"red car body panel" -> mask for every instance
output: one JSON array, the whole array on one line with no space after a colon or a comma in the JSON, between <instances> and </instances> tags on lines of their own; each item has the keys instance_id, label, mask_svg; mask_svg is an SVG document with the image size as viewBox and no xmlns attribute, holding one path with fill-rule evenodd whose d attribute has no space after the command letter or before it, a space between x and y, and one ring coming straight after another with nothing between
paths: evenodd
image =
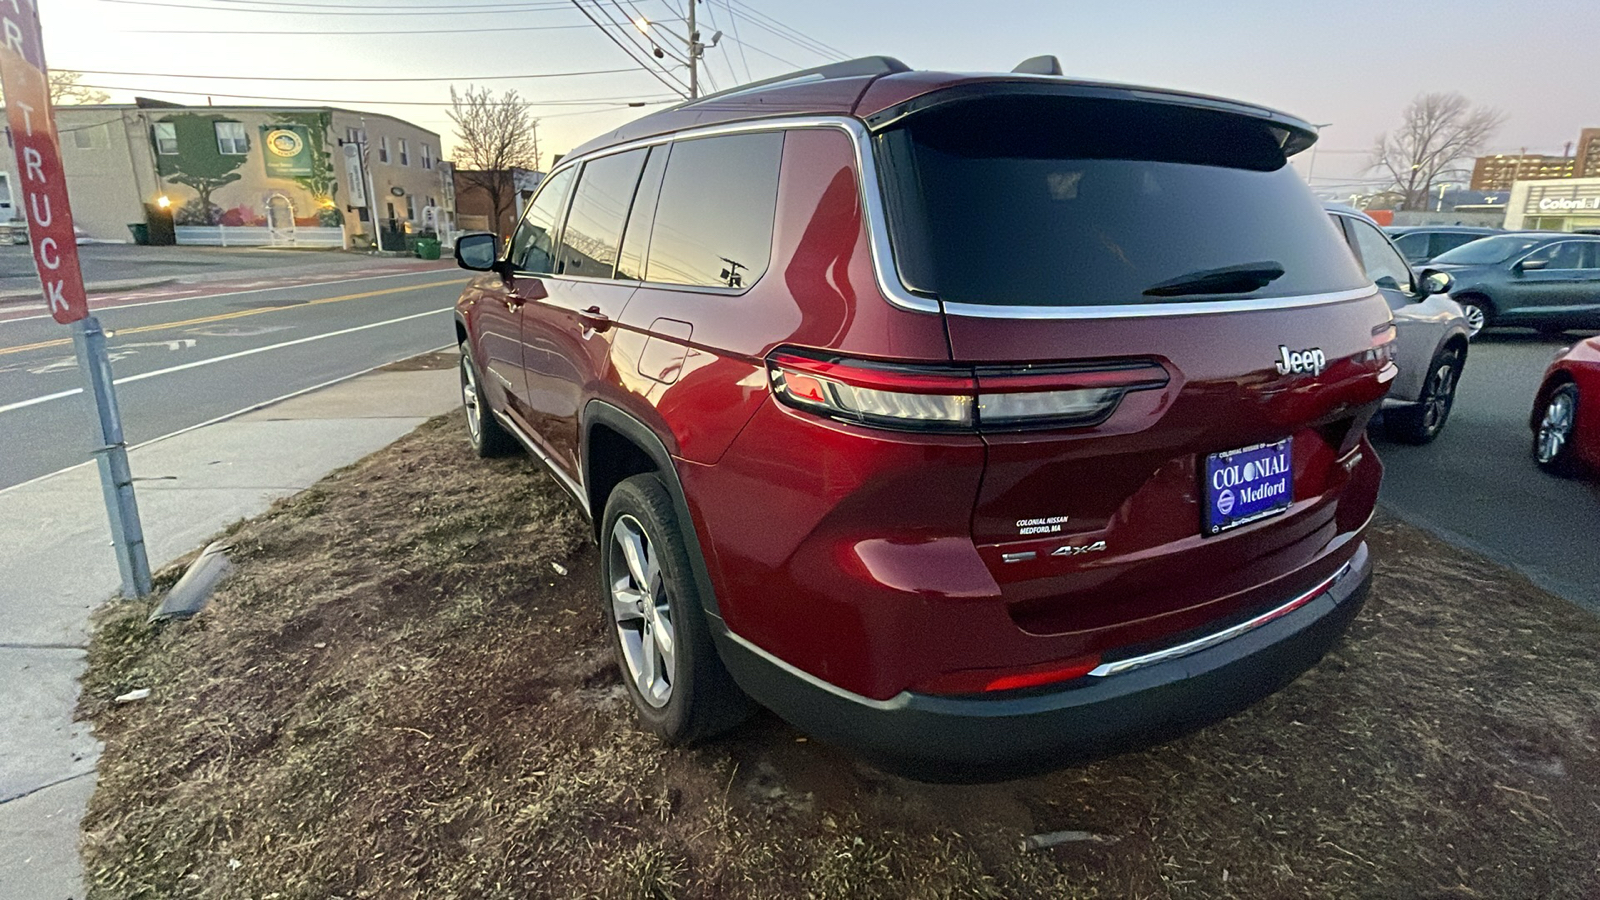
<instances>
[{"instance_id":1,"label":"red car body panel","mask_svg":"<svg viewBox=\"0 0 1600 900\"><path fill-rule=\"evenodd\" d=\"M1572 439L1577 458L1592 470L1600 470L1600 337L1591 337L1574 345L1549 365L1535 399L1535 412L1529 426L1536 432L1538 428L1538 411L1542 409L1547 398L1561 383L1575 383L1579 392L1578 412Z\"/></svg>"}]
</instances>

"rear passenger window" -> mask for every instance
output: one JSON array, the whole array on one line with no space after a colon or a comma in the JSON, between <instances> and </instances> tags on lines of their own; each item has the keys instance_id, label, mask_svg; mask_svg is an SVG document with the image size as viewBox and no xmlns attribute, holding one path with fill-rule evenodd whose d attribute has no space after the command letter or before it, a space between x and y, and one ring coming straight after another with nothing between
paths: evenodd
<instances>
[{"instance_id":1,"label":"rear passenger window","mask_svg":"<svg viewBox=\"0 0 1600 900\"><path fill-rule=\"evenodd\" d=\"M1474 234L1448 233L1436 233L1432 237L1429 253L1429 257L1435 257L1439 255L1471 241L1478 239L1481 235Z\"/></svg>"},{"instance_id":2,"label":"rear passenger window","mask_svg":"<svg viewBox=\"0 0 1600 900\"><path fill-rule=\"evenodd\" d=\"M741 288L754 284L764 273L769 264L783 137L781 131L702 138L675 142L671 149L652 228L645 281L708 287Z\"/></svg>"},{"instance_id":3,"label":"rear passenger window","mask_svg":"<svg viewBox=\"0 0 1600 900\"><path fill-rule=\"evenodd\" d=\"M651 148L639 185L622 243L615 278L637 281L643 280L645 259L661 187L663 173L671 146L665 144Z\"/></svg>"},{"instance_id":4,"label":"rear passenger window","mask_svg":"<svg viewBox=\"0 0 1600 900\"><path fill-rule=\"evenodd\" d=\"M641 149L599 158L585 164L579 178L562 238L561 260L557 272L564 275L609 278L613 276L623 229L647 152Z\"/></svg>"},{"instance_id":5,"label":"rear passenger window","mask_svg":"<svg viewBox=\"0 0 1600 900\"><path fill-rule=\"evenodd\" d=\"M1417 233L1413 232L1395 237L1394 242L1408 261L1414 261L1426 258L1430 255L1429 236L1425 233ZM1443 250L1432 250L1433 256Z\"/></svg>"},{"instance_id":6,"label":"rear passenger window","mask_svg":"<svg viewBox=\"0 0 1600 900\"><path fill-rule=\"evenodd\" d=\"M529 207L511 240L507 258L517 271L533 274L549 274L554 272L555 254L555 235L558 219L574 169L569 168L547 179Z\"/></svg>"}]
</instances>

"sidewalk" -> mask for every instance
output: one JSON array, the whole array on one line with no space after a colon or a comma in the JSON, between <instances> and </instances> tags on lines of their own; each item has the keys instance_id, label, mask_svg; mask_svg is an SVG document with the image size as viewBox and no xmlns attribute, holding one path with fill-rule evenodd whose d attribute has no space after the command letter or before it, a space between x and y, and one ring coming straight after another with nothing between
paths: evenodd
<instances>
[{"instance_id":1,"label":"sidewalk","mask_svg":"<svg viewBox=\"0 0 1600 900\"><path fill-rule=\"evenodd\" d=\"M0 656L0 892L6 900L81 900L84 892L78 850L80 820L92 790L99 745L87 726L72 720L88 637L88 615L119 588L95 466L84 465L1 492L0 496ZM129 453L153 570L196 548L232 522L263 512L274 500L306 489L327 474L393 442L429 418L451 410L462 401L454 368L411 370L396 365L218 423L153 442Z\"/></svg>"}]
</instances>

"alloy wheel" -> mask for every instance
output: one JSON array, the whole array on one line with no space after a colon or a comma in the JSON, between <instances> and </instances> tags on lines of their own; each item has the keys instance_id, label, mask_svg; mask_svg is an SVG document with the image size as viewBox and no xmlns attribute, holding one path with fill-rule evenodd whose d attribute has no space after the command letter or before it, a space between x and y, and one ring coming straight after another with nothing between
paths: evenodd
<instances>
[{"instance_id":1,"label":"alloy wheel","mask_svg":"<svg viewBox=\"0 0 1600 900\"><path fill-rule=\"evenodd\" d=\"M1431 376L1427 388L1423 424L1428 431L1435 431L1443 426L1448 416L1452 403L1457 380L1457 375L1454 361L1447 359L1439 364Z\"/></svg>"},{"instance_id":2,"label":"alloy wheel","mask_svg":"<svg viewBox=\"0 0 1600 900\"><path fill-rule=\"evenodd\" d=\"M1469 303L1461 304L1469 338L1476 337L1485 327L1487 320L1486 314L1482 307Z\"/></svg>"},{"instance_id":3,"label":"alloy wheel","mask_svg":"<svg viewBox=\"0 0 1600 900\"><path fill-rule=\"evenodd\" d=\"M460 379L469 432L475 443L481 439L481 411L478 400L478 391L476 377L470 358L463 352L460 362Z\"/></svg>"},{"instance_id":4,"label":"alloy wheel","mask_svg":"<svg viewBox=\"0 0 1600 900\"><path fill-rule=\"evenodd\" d=\"M1560 455L1571 433L1574 422L1574 409L1571 395L1565 392L1559 392L1552 396L1547 405L1537 434L1536 455L1539 462L1549 464L1555 461Z\"/></svg>"},{"instance_id":5,"label":"alloy wheel","mask_svg":"<svg viewBox=\"0 0 1600 900\"><path fill-rule=\"evenodd\" d=\"M654 708L664 707L671 698L675 674L676 638L667 589L652 541L639 520L630 515L623 515L615 522L608 546L612 616L628 676L644 701Z\"/></svg>"}]
</instances>

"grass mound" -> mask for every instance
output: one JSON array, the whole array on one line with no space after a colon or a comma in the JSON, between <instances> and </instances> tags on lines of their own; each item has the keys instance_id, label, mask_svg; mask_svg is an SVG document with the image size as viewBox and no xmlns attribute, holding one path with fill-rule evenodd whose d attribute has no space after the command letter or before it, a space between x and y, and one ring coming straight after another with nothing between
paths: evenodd
<instances>
[{"instance_id":1,"label":"grass mound","mask_svg":"<svg viewBox=\"0 0 1600 900\"><path fill-rule=\"evenodd\" d=\"M1371 536L1378 568L1371 599L1345 644L1289 688L1237 717L1165 746L1036 779L984 786L926 786L885 775L764 715L726 740L694 750L666 749L635 727L603 633L593 549L574 507L528 459L478 461L468 453L458 415L441 419L232 531L236 571L199 619L153 631L144 626L148 603L113 603L99 614L81 708L107 744L83 836L91 896L105 900L606 897L770 898L1105 897L1596 897L1600 886L1600 625L1511 573L1394 522L1379 522ZM1100 837L1025 853L1024 835L1078 829ZM153 689L148 701L116 706L110 698L140 686Z\"/></svg>"}]
</instances>

